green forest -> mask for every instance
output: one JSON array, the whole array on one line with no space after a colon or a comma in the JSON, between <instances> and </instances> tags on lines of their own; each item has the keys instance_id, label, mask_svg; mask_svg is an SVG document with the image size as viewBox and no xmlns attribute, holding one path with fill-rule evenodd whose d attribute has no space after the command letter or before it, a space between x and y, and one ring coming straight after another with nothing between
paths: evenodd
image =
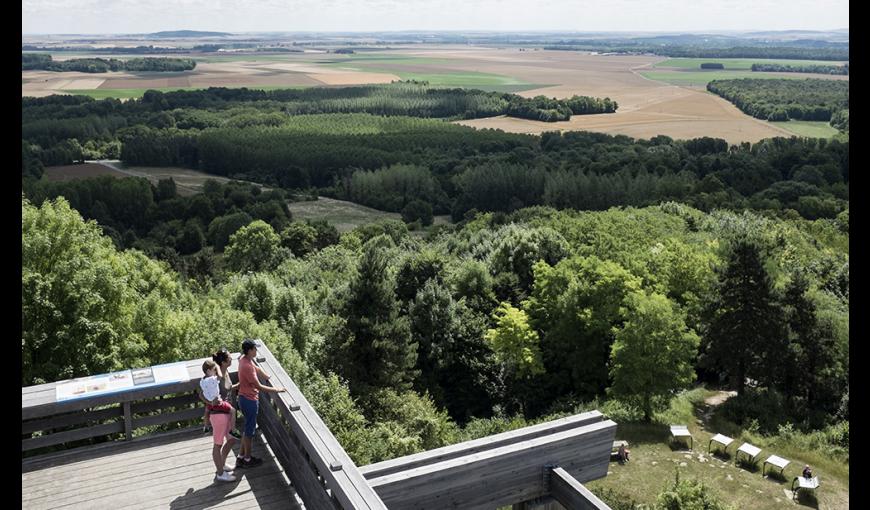
<instances>
[{"instance_id":1,"label":"green forest","mask_svg":"<svg viewBox=\"0 0 870 510\"><path fill-rule=\"evenodd\" d=\"M62 61L54 61L50 54L22 53L22 70L43 70L59 72L75 71L89 73L103 73L111 71L150 72L175 72L193 70L196 66L196 61L192 59L158 57L144 58L132 58L127 60L95 58L88 58L70 59Z\"/></svg>"},{"instance_id":2,"label":"green forest","mask_svg":"<svg viewBox=\"0 0 870 510\"><path fill-rule=\"evenodd\" d=\"M833 426L848 418L848 212L834 220L774 219L751 213L705 212L677 203L588 213L539 207L504 213L487 213L416 239L400 221L384 221L338 236L306 224L288 223L280 230L259 219L233 230L221 253L208 249L215 270L199 280L181 278L169 265L135 249L120 250L97 222L84 220L65 198L35 202L23 198L23 385L197 357L249 335L266 339L359 465L443 445L470 433L498 430L512 419L533 420L574 410L600 398L621 402L622 412L641 420L667 404L670 395L698 380L716 383L732 381L741 393L728 407L735 422L756 421L763 432L774 433L787 422L806 432ZM651 335L668 344L657 364L646 363L645 339ZM231 187L211 189L204 194L235 195Z\"/></svg>"},{"instance_id":3,"label":"green forest","mask_svg":"<svg viewBox=\"0 0 870 510\"><path fill-rule=\"evenodd\" d=\"M797 214L807 219L834 218L848 207L848 140L770 139L751 145L729 146L725 141L707 137L678 142L662 135L648 140L585 132L551 133L535 136L479 130L442 121L457 115L486 116L509 102L496 93L434 89L418 84L396 84L386 87L261 91L218 89L165 93L149 90L142 99L124 102L72 96L23 99L22 154L26 188L46 186L38 183L42 167L92 159L117 158L130 165L187 167L230 178L254 181L285 190L310 190L388 211L401 212L413 202L412 209L452 215L455 222L476 211L510 212L530 205L600 211L615 206L644 206L675 199L707 212L720 207ZM569 108L582 108L568 99Z\"/></svg>"},{"instance_id":4,"label":"green forest","mask_svg":"<svg viewBox=\"0 0 870 510\"><path fill-rule=\"evenodd\" d=\"M754 79L747 78L732 80L714 80L707 84L707 89L733 103L743 112L754 117L771 121L801 120L816 121L831 121L833 116L841 111L849 109L849 82L844 80L807 79L803 80L777 79Z\"/></svg>"},{"instance_id":5,"label":"green forest","mask_svg":"<svg viewBox=\"0 0 870 510\"><path fill-rule=\"evenodd\" d=\"M694 45L672 44L652 44L641 42L631 44L626 41L616 41L611 43L594 40L586 41L567 41L557 44L550 44L542 47L547 50L588 51L604 51L618 53L641 54L648 53L676 58L743 58L848 61L849 56L848 44L844 47L754 46L714 47L703 47Z\"/></svg>"},{"instance_id":6,"label":"green forest","mask_svg":"<svg viewBox=\"0 0 870 510\"><path fill-rule=\"evenodd\" d=\"M760 72L791 72L838 75L849 75L849 67L848 63L841 65L789 65L762 63L763 64L756 63L751 65L751 71Z\"/></svg>"},{"instance_id":7,"label":"green forest","mask_svg":"<svg viewBox=\"0 0 870 510\"><path fill-rule=\"evenodd\" d=\"M403 83L379 86L265 91L229 89L147 93L127 102L72 96L22 98L22 386L206 356L225 345L234 351L242 338L262 338L358 466L377 462L596 408L621 425L661 424L675 404L690 407L701 385L737 390L716 415L733 426L782 445L791 445L849 471L849 168L848 99L839 103L839 89L803 95L775 83L764 89L741 80L710 83L748 108L788 108L784 99L805 109L831 108L826 119L847 127L835 139L777 138L735 145L708 136L682 141L659 135L649 140L587 132L550 132L537 136L474 129L445 121L499 115L560 116L616 110L612 100L583 97L559 100ZM196 195L182 198L173 179L95 177L64 182L45 179L44 167L105 158L142 166L180 166L248 182L207 180ZM294 219L287 202L319 194L402 214L404 221L384 220L341 233L329 222ZM677 480L665 500L698 487ZM618 490L602 495L614 509L623 498ZM432 225L435 214L451 215L452 223Z\"/></svg>"}]
</instances>

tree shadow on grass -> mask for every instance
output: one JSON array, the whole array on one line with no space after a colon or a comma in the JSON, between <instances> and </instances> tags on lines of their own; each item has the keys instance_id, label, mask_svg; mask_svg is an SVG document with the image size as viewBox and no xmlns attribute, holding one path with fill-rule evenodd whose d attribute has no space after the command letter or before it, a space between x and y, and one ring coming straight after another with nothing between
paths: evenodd
<instances>
[{"instance_id":1,"label":"tree shadow on grass","mask_svg":"<svg viewBox=\"0 0 870 510\"><path fill-rule=\"evenodd\" d=\"M669 427L659 423L630 422L618 424L617 433L617 439L629 441L629 446L639 444L659 444L664 441L668 441L670 437Z\"/></svg>"},{"instance_id":2,"label":"tree shadow on grass","mask_svg":"<svg viewBox=\"0 0 870 510\"><path fill-rule=\"evenodd\" d=\"M783 484L789 481L786 476L781 474L776 471L770 470L765 472L763 478L769 480L778 484Z\"/></svg>"},{"instance_id":3,"label":"tree shadow on grass","mask_svg":"<svg viewBox=\"0 0 870 510\"><path fill-rule=\"evenodd\" d=\"M729 462L733 459L733 455L721 449L716 449L709 452L709 455L715 457L720 460L724 461Z\"/></svg>"},{"instance_id":4,"label":"tree shadow on grass","mask_svg":"<svg viewBox=\"0 0 870 510\"><path fill-rule=\"evenodd\" d=\"M743 469L752 473L756 473L760 472L760 468L757 461L751 461L744 458L739 458L741 459L736 459L735 463L737 467Z\"/></svg>"},{"instance_id":5,"label":"tree shadow on grass","mask_svg":"<svg viewBox=\"0 0 870 510\"><path fill-rule=\"evenodd\" d=\"M687 453L692 454L699 453L694 450L694 445L690 448L688 442L681 440L677 441L669 438L668 442L668 446L672 452Z\"/></svg>"}]
</instances>

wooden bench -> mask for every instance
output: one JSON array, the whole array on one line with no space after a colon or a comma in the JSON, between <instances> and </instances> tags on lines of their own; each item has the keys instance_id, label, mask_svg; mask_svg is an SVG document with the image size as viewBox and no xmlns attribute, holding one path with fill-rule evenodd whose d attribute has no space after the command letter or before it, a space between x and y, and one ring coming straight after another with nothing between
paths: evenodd
<instances>
[{"instance_id":1,"label":"wooden bench","mask_svg":"<svg viewBox=\"0 0 870 510\"><path fill-rule=\"evenodd\" d=\"M691 450L693 447L693 438L688 430L687 426L683 425L671 425L670 428L671 435L674 440L681 438L688 438L690 442L689 447Z\"/></svg>"},{"instance_id":2,"label":"wooden bench","mask_svg":"<svg viewBox=\"0 0 870 510\"><path fill-rule=\"evenodd\" d=\"M762 476L764 476L765 468L768 463L772 465L780 468L780 476L782 476L784 468L791 462L779 456L772 455L764 462L762 470Z\"/></svg>"},{"instance_id":3,"label":"wooden bench","mask_svg":"<svg viewBox=\"0 0 870 510\"><path fill-rule=\"evenodd\" d=\"M756 458L761 454L761 449L752 445L748 443L744 442L737 450L735 457L735 464L739 458L739 454L742 453L748 457L750 463L755 464L756 462Z\"/></svg>"},{"instance_id":4,"label":"wooden bench","mask_svg":"<svg viewBox=\"0 0 870 510\"><path fill-rule=\"evenodd\" d=\"M725 436L721 434L717 434L712 437L708 445L708 454L711 448L712 442L716 442L723 445L723 451L727 454L727 447L734 441L732 438Z\"/></svg>"}]
</instances>

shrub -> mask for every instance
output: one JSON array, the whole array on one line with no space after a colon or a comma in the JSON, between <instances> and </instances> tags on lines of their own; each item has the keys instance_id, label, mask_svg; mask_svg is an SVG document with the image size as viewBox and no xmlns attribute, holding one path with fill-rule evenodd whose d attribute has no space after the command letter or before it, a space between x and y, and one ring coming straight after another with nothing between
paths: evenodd
<instances>
[{"instance_id":1,"label":"shrub","mask_svg":"<svg viewBox=\"0 0 870 510\"><path fill-rule=\"evenodd\" d=\"M711 488L701 481L695 479L691 480L680 480L679 471L677 470L674 484L668 486L659 494L656 504L656 508L662 510L728 510L731 508L720 501L719 497Z\"/></svg>"}]
</instances>

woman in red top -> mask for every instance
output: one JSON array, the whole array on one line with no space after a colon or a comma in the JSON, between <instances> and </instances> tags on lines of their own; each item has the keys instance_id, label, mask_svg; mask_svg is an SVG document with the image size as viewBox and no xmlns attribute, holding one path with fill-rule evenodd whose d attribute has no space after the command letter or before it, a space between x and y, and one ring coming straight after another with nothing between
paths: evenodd
<instances>
[{"instance_id":1,"label":"woman in red top","mask_svg":"<svg viewBox=\"0 0 870 510\"><path fill-rule=\"evenodd\" d=\"M254 359L257 354L258 343L251 339L245 339L242 344L242 355L239 360L238 379L238 404L245 418L245 426L241 442L241 447L235 468L253 467L262 463L261 459L251 456L252 444L256 429L256 423L258 411L259 391L277 393L286 391L282 388L263 386L260 382L258 376L258 368L255 364Z\"/></svg>"}]
</instances>

